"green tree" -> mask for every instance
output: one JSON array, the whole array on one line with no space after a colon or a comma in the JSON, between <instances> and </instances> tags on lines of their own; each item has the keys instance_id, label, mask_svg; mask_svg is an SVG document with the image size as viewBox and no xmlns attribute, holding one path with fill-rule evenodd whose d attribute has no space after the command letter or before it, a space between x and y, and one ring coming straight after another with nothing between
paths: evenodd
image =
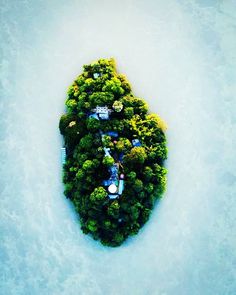
<instances>
[{"instance_id":1,"label":"green tree","mask_svg":"<svg viewBox=\"0 0 236 295\"><path fill-rule=\"evenodd\" d=\"M127 178L131 181L134 181L136 178L136 172L132 171L127 174Z\"/></svg>"},{"instance_id":2,"label":"green tree","mask_svg":"<svg viewBox=\"0 0 236 295\"><path fill-rule=\"evenodd\" d=\"M104 105L112 103L114 99L114 95L112 93L108 92L104 91L106 92L94 92L94 93L90 95L89 100L91 104L91 106L96 107L98 105Z\"/></svg>"},{"instance_id":3,"label":"green tree","mask_svg":"<svg viewBox=\"0 0 236 295\"><path fill-rule=\"evenodd\" d=\"M100 121L94 118L88 118L86 122L87 124L87 129L92 132L98 132L101 127Z\"/></svg>"},{"instance_id":4,"label":"green tree","mask_svg":"<svg viewBox=\"0 0 236 295\"><path fill-rule=\"evenodd\" d=\"M129 94L131 91L131 87L128 81L127 80L126 76L121 74L120 73L117 77L121 82L121 86L124 90L125 91L124 94Z\"/></svg>"},{"instance_id":5,"label":"green tree","mask_svg":"<svg viewBox=\"0 0 236 295\"><path fill-rule=\"evenodd\" d=\"M132 107L134 112L134 114L138 114L142 116L143 117L147 114L148 110L148 106L146 102L143 99L135 97L131 95L127 95L127 96L122 97L122 102L124 106L124 108L128 107Z\"/></svg>"},{"instance_id":6,"label":"green tree","mask_svg":"<svg viewBox=\"0 0 236 295\"><path fill-rule=\"evenodd\" d=\"M68 113L72 113L76 111L77 109L77 103L75 99L68 99L66 102L67 109Z\"/></svg>"},{"instance_id":7,"label":"green tree","mask_svg":"<svg viewBox=\"0 0 236 295\"><path fill-rule=\"evenodd\" d=\"M79 147L82 149L87 151L88 150L92 148L94 144L94 139L92 134L88 134L83 137L81 139L79 143Z\"/></svg>"},{"instance_id":8,"label":"green tree","mask_svg":"<svg viewBox=\"0 0 236 295\"><path fill-rule=\"evenodd\" d=\"M126 107L125 106L124 111L125 118L131 119L132 118L134 114L134 110L133 107Z\"/></svg>"},{"instance_id":9,"label":"green tree","mask_svg":"<svg viewBox=\"0 0 236 295\"><path fill-rule=\"evenodd\" d=\"M103 225L104 229L109 230L113 229L112 228L112 224L111 220L104 220L104 224Z\"/></svg>"},{"instance_id":10,"label":"green tree","mask_svg":"<svg viewBox=\"0 0 236 295\"><path fill-rule=\"evenodd\" d=\"M83 91L78 97L77 108L78 111L81 112L82 117L84 115L84 111L86 111L86 110L85 106L88 101L88 95L87 93Z\"/></svg>"},{"instance_id":11,"label":"green tree","mask_svg":"<svg viewBox=\"0 0 236 295\"><path fill-rule=\"evenodd\" d=\"M150 195L152 193L154 189L154 185L151 183L147 183L146 187L145 185L145 189Z\"/></svg>"},{"instance_id":12,"label":"green tree","mask_svg":"<svg viewBox=\"0 0 236 295\"><path fill-rule=\"evenodd\" d=\"M147 155L145 150L144 147L133 147L130 152L131 153L128 153L125 157L126 161L140 164L144 164L145 160L147 159Z\"/></svg>"},{"instance_id":13,"label":"green tree","mask_svg":"<svg viewBox=\"0 0 236 295\"><path fill-rule=\"evenodd\" d=\"M151 210L147 208L143 208L140 213L139 219L140 217L140 223L143 224L148 221L151 211Z\"/></svg>"},{"instance_id":14,"label":"green tree","mask_svg":"<svg viewBox=\"0 0 236 295\"><path fill-rule=\"evenodd\" d=\"M76 174L76 178L79 180L80 180L84 179L85 175L84 171L81 169L80 168Z\"/></svg>"},{"instance_id":15,"label":"green tree","mask_svg":"<svg viewBox=\"0 0 236 295\"><path fill-rule=\"evenodd\" d=\"M104 147L109 147L111 142L111 136L107 135L104 135L102 138L102 142Z\"/></svg>"},{"instance_id":16,"label":"green tree","mask_svg":"<svg viewBox=\"0 0 236 295\"><path fill-rule=\"evenodd\" d=\"M120 206L117 200L114 200L113 202L109 204L107 212L109 213L107 214L114 218L118 218L119 216L119 212Z\"/></svg>"},{"instance_id":17,"label":"green tree","mask_svg":"<svg viewBox=\"0 0 236 295\"><path fill-rule=\"evenodd\" d=\"M59 126L60 131L62 135L65 135L66 131L65 133L67 127L68 127L70 123L76 120L76 116L72 114L63 114L60 119Z\"/></svg>"},{"instance_id":18,"label":"green tree","mask_svg":"<svg viewBox=\"0 0 236 295\"><path fill-rule=\"evenodd\" d=\"M106 166L112 166L114 163L114 158L110 156L105 156L103 159L103 164Z\"/></svg>"},{"instance_id":19,"label":"green tree","mask_svg":"<svg viewBox=\"0 0 236 295\"><path fill-rule=\"evenodd\" d=\"M125 238L124 235L120 232L116 232L114 236L113 241L117 247L119 245L124 241Z\"/></svg>"},{"instance_id":20,"label":"green tree","mask_svg":"<svg viewBox=\"0 0 236 295\"><path fill-rule=\"evenodd\" d=\"M86 160L83 164L82 168L86 171L91 171L93 169L94 165L92 160Z\"/></svg>"},{"instance_id":21,"label":"green tree","mask_svg":"<svg viewBox=\"0 0 236 295\"><path fill-rule=\"evenodd\" d=\"M139 216L140 212L140 208L142 208L142 206L139 202L135 204L136 205L131 206L130 210L131 212L131 216L132 220L137 220Z\"/></svg>"},{"instance_id":22,"label":"green tree","mask_svg":"<svg viewBox=\"0 0 236 295\"><path fill-rule=\"evenodd\" d=\"M93 192L91 193L90 198L91 202L94 204L99 205L103 205L107 198L107 192L104 188L100 186L100 187L95 188Z\"/></svg>"},{"instance_id":23,"label":"green tree","mask_svg":"<svg viewBox=\"0 0 236 295\"><path fill-rule=\"evenodd\" d=\"M148 166L147 165L144 169L144 180L147 182L151 180L153 178L154 174L152 168Z\"/></svg>"},{"instance_id":24,"label":"green tree","mask_svg":"<svg viewBox=\"0 0 236 295\"><path fill-rule=\"evenodd\" d=\"M159 165L159 164L156 163L152 166L154 166L154 172L156 180L156 182L158 185L156 189L155 188L155 192L157 196L158 197L162 195L166 188L167 176L166 178L167 173L167 169L166 168Z\"/></svg>"},{"instance_id":25,"label":"green tree","mask_svg":"<svg viewBox=\"0 0 236 295\"><path fill-rule=\"evenodd\" d=\"M166 143L164 142L157 144L149 149L149 157L151 161L163 162L167 157L167 150Z\"/></svg>"},{"instance_id":26,"label":"green tree","mask_svg":"<svg viewBox=\"0 0 236 295\"><path fill-rule=\"evenodd\" d=\"M89 219L87 222L87 226L88 230L92 232L96 232L98 228L97 221L93 219Z\"/></svg>"},{"instance_id":27,"label":"green tree","mask_svg":"<svg viewBox=\"0 0 236 295\"><path fill-rule=\"evenodd\" d=\"M103 86L102 91L109 92L110 92L116 95L121 95L124 93L124 89L121 86L121 82L118 78L114 77L112 78L111 79L106 81L105 85Z\"/></svg>"},{"instance_id":28,"label":"green tree","mask_svg":"<svg viewBox=\"0 0 236 295\"><path fill-rule=\"evenodd\" d=\"M66 197L70 198L71 196L71 194L73 190L73 183L69 182L68 181L65 185L65 188L64 193Z\"/></svg>"},{"instance_id":29,"label":"green tree","mask_svg":"<svg viewBox=\"0 0 236 295\"><path fill-rule=\"evenodd\" d=\"M134 190L139 193L140 192L143 190L143 184L142 180L138 179L135 179L134 186Z\"/></svg>"},{"instance_id":30,"label":"green tree","mask_svg":"<svg viewBox=\"0 0 236 295\"><path fill-rule=\"evenodd\" d=\"M130 224L129 229L129 233L132 237L132 235L136 235L138 232L140 228L140 224L138 222L134 222Z\"/></svg>"},{"instance_id":31,"label":"green tree","mask_svg":"<svg viewBox=\"0 0 236 295\"><path fill-rule=\"evenodd\" d=\"M123 105L121 101L117 100L115 101L114 102L112 106L113 108L116 112L121 112L122 108L123 110Z\"/></svg>"},{"instance_id":32,"label":"green tree","mask_svg":"<svg viewBox=\"0 0 236 295\"><path fill-rule=\"evenodd\" d=\"M130 141L126 138L119 137L121 138L117 141L116 146L117 151L120 152L126 153L131 149L132 145Z\"/></svg>"},{"instance_id":33,"label":"green tree","mask_svg":"<svg viewBox=\"0 0 236 295\"><path fill-rule=\"evenodd\" d=\"M166 123L156 114L151 114L147 115L147 120L152 127L160 128L162 131L166 131L167 127Z\"/></svg>"}]
</instances>

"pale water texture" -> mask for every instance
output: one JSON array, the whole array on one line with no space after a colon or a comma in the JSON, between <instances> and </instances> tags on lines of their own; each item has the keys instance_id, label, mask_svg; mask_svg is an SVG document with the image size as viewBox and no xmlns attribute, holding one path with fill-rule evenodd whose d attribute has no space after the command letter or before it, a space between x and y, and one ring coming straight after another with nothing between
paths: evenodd
<instances>
[{"instance_id":1,"label":"pale water texture","mask_svg":"<svg viewBox=\"0 0 236 295\"><path fill-rule=\"evenodd\" d=\"M236 72L236 2L232 0L165 0L133 1L25 0L1 0L0 8L1 14L1 59L0 174L1 210L0 225L1 295L52 295L153 295L223 295L236 294L236 171L235 149L236 143ZM168 134L169 157L167 164L169 171L167 193L155 209L150 220L137 237L130 239L118 249L106 248L81 233L73 207L64 197L61 176L60 149L62 140L58 130L59 117L63 113L66 89L81 71L82 65L102 57L116 57L119 71L126 74L134 89L136 95L144 98L150 103L151 111L160 114L169 124Z\"/></svg>"}]
</instances>

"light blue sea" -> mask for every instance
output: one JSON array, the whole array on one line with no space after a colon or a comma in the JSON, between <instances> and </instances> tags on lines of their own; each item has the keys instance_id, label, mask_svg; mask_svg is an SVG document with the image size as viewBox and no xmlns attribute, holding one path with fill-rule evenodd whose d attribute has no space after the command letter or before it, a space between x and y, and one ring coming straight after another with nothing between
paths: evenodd
<instances>
[{"instance_id":1,"label":"light blue sea","mask_svg":"<svg viewBox=\"0 0 236 295\"><path fill-rule=\"evenodd\" d=\"M0 88L0 295L236 295L236 97L236 0L230 0L108 0L0 0ZM58 121L63 112L67 88L81 71L82 65L102 57L115 57L119 72L126 74L133 87L134 93L148 101L151 111L159 114L168 124L168 139L169 157L166 165L169 171L167 191L153 212L150 220L136 237L130 239L119 248L106 248L82 233L74 209L64 196L61 175L60 148L63 142L58 130Z\"/></svg>"}]
</instances>

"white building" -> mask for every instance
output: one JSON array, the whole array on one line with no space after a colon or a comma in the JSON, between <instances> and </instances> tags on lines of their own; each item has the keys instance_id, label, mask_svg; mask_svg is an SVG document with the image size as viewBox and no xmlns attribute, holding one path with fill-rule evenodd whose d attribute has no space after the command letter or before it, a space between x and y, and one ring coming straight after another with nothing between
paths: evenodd
<instances>
[{"instance_id":1,"label":"white building","mask_svg":"<svg viewBox=\"0 0 236 295\"><path fill-rule=\"evenodd\" d=\"M109 193L113 194L117 193L117 187L113 182L108 188Z\"/></svg>"},{"instance_id":2,"label":"white building","mask_svg":"<svg viewBox=\"0 0 236 295\"><path fill-rule=\"evenodd\" d=\"M109 118L109 110L107 106L101 107L102 106L97 106L95 110L96 114L98 115L100 119L104 120L108 120Z\"/></svg>"}]
</instances>

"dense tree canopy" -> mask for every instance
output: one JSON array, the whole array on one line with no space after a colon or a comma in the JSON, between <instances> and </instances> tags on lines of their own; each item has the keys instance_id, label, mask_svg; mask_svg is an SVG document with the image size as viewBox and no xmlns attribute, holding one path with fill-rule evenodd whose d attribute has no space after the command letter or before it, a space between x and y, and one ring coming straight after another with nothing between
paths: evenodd
<instances>
[{"instance_id":1,"label":"dense tree canopy","mask_svg":"<svg viewBox=\"0 0 236 295\"><path fill-rule=\"evenodd\" d=\"M129 83L124 75L118 74L116 70L114 60L101 59L91 64L85 65L83 73L77 77L68 90L68 95L65 103L67 108L66 113L61 116L59 124L60 131L63 136L66 149L66 161L63 168L63 181L65 185L65 194L73 203L79 215L82 229L84 233L89 234L96 240L100 240L104 245L113 246L119 246L128 236L137 234L139 230L148 220L156 200L162 196L166 186L166 177L167 171L163 164L167 157L166 138L164 132L166 128L165 122L157 115L148 113L148 104L142 99L134 96ZM108 187L112 182L117 191L111 194Z\"/></svg>"}]
</instances>

